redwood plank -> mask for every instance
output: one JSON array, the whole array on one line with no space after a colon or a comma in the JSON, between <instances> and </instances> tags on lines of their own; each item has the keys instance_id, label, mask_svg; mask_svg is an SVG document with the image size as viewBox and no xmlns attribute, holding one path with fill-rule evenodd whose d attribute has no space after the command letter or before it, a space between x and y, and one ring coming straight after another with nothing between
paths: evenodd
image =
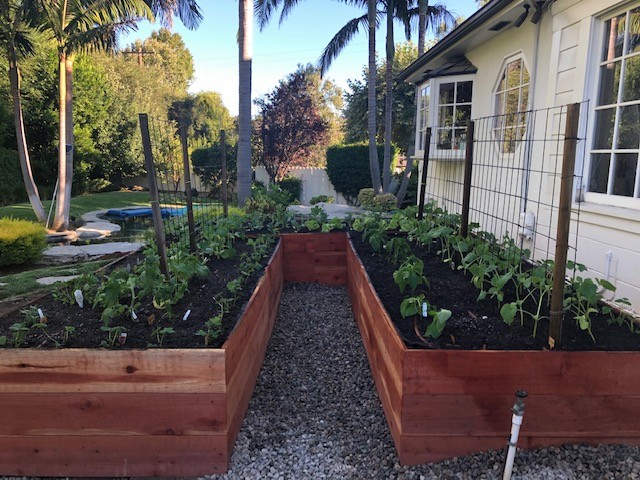
<instances>
[{"instance_id":1,"label":"redwood plank","mask_svg":"<svg viewBox=\"0 0 640 480\"><path fill-rule=\"evenodd\" d=\"M7 349L0 356L0 393L20 393L41 392L60 393L83 392L139 392L223 393L225 389L224 353L219 350L172 349L126 350L68 349L59 350Z\"/></svg>"},{"instance_id":2,"label":"redwood plank","mask_svg":"<svg viewBox=\"0 0 640 480\"><path fill-rule=\"evenodd\" d=\"M0 435L78 435L82 436L115 435L207 435L220 432L226 433L226 395L222 394L128 393L123 394L111 393L41 393L21 394L3 394L0 398ZM23 416L16 412L29 412Z\"/></svg>"},{"instance_id":3,"label":"redwood plank","mask_svg":"<svg viewBox=\"0 0 640 480\"><path fill-rule=\"evenodd\" d=\"M156 477L175 476L200 476L213 473L223 473L228 469L226 435L210 435L208 436L0 436L0 473L4 475L19 476L125 477L130 476Z\"/></svg>"}]
</instances>

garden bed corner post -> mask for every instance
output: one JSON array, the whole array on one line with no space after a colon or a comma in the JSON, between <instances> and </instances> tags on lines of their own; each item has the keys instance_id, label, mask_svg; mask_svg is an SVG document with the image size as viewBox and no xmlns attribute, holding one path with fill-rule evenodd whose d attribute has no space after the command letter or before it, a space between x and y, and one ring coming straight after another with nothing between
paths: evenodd
<instances>
[{"instance_id":1,"label":"garden bed corner post","mask_svg":"<svg viewBox=\"0 0 640 480\"><path fill-rule=\"evenodd\" d=\"M462 237L467 237L468 233L470 201L472 174L474 143L474 137L475 125L474 121L470 121L467 127L467 132L466 137L467 139L465 155L463 193L461 218L460 233Z\"/></svg>"},{"instance_id":2,"label":"garden bed corner post","mask_svg":"<svg viewBox=\"0 0 640 480\"><path fill-rule=\"evenodd\" d=\"M567 106L563 152L563 161L562 165L557 227L556 247L555 251L553 277L553 284L551 296L549 338L549 345L552 349L557 348L561 345L562 325L564 314L564 297L566 282L566 268L571 217L571 209L578 130L580 103L575 103Z\"/></svg>"}]
</instances>

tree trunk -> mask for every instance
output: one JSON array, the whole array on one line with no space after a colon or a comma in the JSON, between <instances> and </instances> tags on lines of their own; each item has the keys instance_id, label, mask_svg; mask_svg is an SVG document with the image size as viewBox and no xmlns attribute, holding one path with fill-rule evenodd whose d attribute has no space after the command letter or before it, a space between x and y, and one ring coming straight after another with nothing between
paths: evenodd
<instances>
[{"instance_id":1,"label":"tree trunk","mask_svg":"<svg viewBox=\"0 0 640 480\"><path fill-rule=\"evenodd\" d=\"M238 121L239 131L237 157L238 199L238 205L242 207L251 194L251 93L252 71L252 47L253 25L253 0L239 0L239 7L239 116Z\"/></svg>"},{"instance_id":2,"label":"tree trunk","mask_svg":"<svg viewBox=\"0 0 640 480\"><path fill-rule=\"evenodd\" d=\"M368 54L368 124L369 146L369 156L370 170L373 188L376 194L382 193L380 178L380 170L377 152L376 137L376 68L375 41L376 19L376 0L368 0L368 15L369 41L368 45L369 49Z\"/></svg>"},{"instance_id":3,"label":"tree trunk","mask_svg":"<svg viewBox=\"0 0 640 480\"><path fill-rule=\"evenodd\" d=\"M15 49L11 45L9 68L9 73L11 93L13 102L13 112L19 159L22 175L26 191L33 210L38 220L42 222L46 222L46 215L32 173L27 145L22 110L20 84L20 74Z\"/></svg>"},{"instance_id":4,"label":"tree trunk","mask_svg":"<svg viewBox=\"0 0 640 480\"><path fill-rule=\"evenodd\" d=\"M57 231L64 231L68 228L69 217L65 210L67 191L67 162L65 149L66 141L66 74L65 70L66 54L60 52L59 57L59 129L58 164L58 193L55 210L55 214L52 228Z\"/></svg>"},{"instance_id":5,"label":"tree trunk","mask_svg":"<svg viewBox=\"0 0 640 480\"><path fill-rule=\"evenodd\" d=\"M404 200L408 188L408 184L411 176L413 165L413 157L409 152L407 155L406 165L403 174L400 187L396 196L397 198L397 205L400 209Z\"/></svg>"},{"instance_id":6,"label":"tree trunk","mask_svg":"<svg viewBox=\"0 0 640 480\"><path fill-rule=\"evenodd\" d=\"M73 114L73 75L74 55L68 54L65 60L66 99L65 101L66 107L66 115L65 128L66 142L65 146L66 154L66 192L64 209L68 224L70 216L70 202L72 194L74 146L74 138L73 127L74 123Z\"/></svg>"},{"instance_id":7,"label":"tree trunk","mask_svg":"<svg viewBox=\"0 0 640 480\"><path fill-rule=\"evenodd\" d=\"M428 7L428 0L418 0L418 14L419 18L418 33L418 56L420 56L424 53L425 49L426 25L426 18Z\"/></svg>"},{"instance_id":8,"label":"tree trunk","mask_svg":"<svg viewBox=\"0 0 640 480\"><path fill-rule=\"evenodd\" d=\"M384 149L383 174L383 189L384 193L389 193L391 169L391 144L393 97L393 65L395 52L394 45L393 20L393 8L394 10L393 0L387 0L387 25L386 48L386 56L385 79L386 86L385 103L385 126Z\"/></svg>"}]
</instances>

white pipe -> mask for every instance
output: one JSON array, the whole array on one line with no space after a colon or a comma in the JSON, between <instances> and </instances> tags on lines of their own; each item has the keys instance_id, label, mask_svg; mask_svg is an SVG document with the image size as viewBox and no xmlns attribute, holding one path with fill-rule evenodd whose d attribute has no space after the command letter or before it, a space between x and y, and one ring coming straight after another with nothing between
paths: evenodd
<instances>
[{"instance_id":1,"label":"white pipe","mask_svg":"<svg viewBox=\"0 0 640 480\"><path fill-rule=\"evenodd\" d=\"M524 404L523 400L527 395L527 393L523 391L518 391L516 394L517 400L513 407L511 434L508 444L509 445L505 467L503 476L503 480L509 480L511 479L516 450L516 447L523 418L524 412Z\"/></svg>"},{"instance_id":2,"label":"white pipe","mask_svg":"<svg viewBox=\"0 0 640 480\"><path fill-rule=\"evenodd\" d=\"M607 261L606 270L606 276L605 278L608 282L610 278L611 267L613 254L611 250L609 250L606 254L606 263Z\"/></svg>"}]
</instances>

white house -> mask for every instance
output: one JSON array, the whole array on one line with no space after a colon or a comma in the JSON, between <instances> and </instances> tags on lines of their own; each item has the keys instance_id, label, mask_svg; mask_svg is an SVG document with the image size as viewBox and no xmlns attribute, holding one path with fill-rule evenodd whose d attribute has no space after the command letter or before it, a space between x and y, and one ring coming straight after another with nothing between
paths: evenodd
<instances>
[{"instance_id":1,"label":"white house","mask_svg":"<svg viewBox=\"0 0 640 480\"><path fill-rule=\"evenodd\" d=\"M577 245L577 260L587 265L595 276L609 279L618 289L617 296L630 298L636 311L640 311L640 104L640 2L624 2L613 0L492 0L424 54L401 74L402 79L418 86L420 94L417 110L416 160L422 159L424 152L424 131L431 126L433 137L429 169L461 179L463 170L462 157L466 140L464 134L467 120L523 111L548 111L546 123L529 116L512 115L506 122L492 125L492 135L502 140L511 139L510 147L498 148L494 156L506 164L522 153L522 137L540 135L541 128L562 132L561 106L581 101L580 144L576 157L576 172L582 179L575 182L573 196L575 213L579 211L579 228L572 228L572 242ZM493 178L493 183L508 182L525 185L536 184L538 201L557 194L556 176L540 174L541 178L523 183L523 178ZM561 153L534 145L529 157L534 172L544 162L558 163ZM540 211L534 223L554 228L550 211ZM426 191L428 196L445 187L432 180ZM524 206L512 206L516 215L527 213ZM534 251L540 247L534 238L528 238Z\"/></svg>"}]
</instances>

